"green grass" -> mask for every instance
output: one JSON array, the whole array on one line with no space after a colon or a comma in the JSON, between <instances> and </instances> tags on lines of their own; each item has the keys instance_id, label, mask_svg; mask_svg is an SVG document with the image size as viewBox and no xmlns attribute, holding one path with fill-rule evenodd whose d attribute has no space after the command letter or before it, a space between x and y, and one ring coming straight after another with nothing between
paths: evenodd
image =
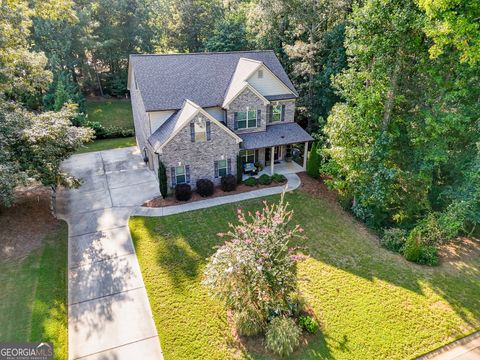
<instances>
[{"instance_id":1,"label":"green grass","mask_svg":"<svg viewBox=\"0 0 480 360\"><path fill-rule=\"evenodd\" d=\"M125 138L121 138L105 139L95 140L82 146L77 152L77 154L92 152L97 151L101 151L111 149L135 146L136 142L135 137L129 137Z\"/></svg>"},{"instance_id":2,"label":"green grass","mask_svg":"<svg viewBox=\"0 0 480 360\"><path fill-rule=\"evenodd\" d=\"M348 215L335 206L300 192L287 194L287 199L294 210L294 223L299 223L305 228L308 241L306 245L310 258L299 265L299 287L318 318L322 331L302 350L295 354L295 359L405 359L417 356L480 328L480 258L471 259L451 267L428 268L406 262L402 257L381 248L374 237ZM130 227L164 354L166 359L221 359L238 358L263 359L262 355L248 353L233 339L226 318L226 311L221 303L210 298L201 284L206 259L221 242L215 233L226 231L228 222L235 222L235 210L238 205L247 210L254 210L261 207L261 200L258 199L160 218L136 217L130 219ZM267 199L273 202L278 196Z\"/></svg>"},{"instance_id":3,"label":"green grass","mask_svg":"<svg viewBox=\"0 0 480 360\"><path fill-rule=\"evenodd\" d=\"M128 129L133 129L133 118L131 105L130 101L124 100L115 100L112 99L108 100L92 100L86 102L86 110L89 121L100 122L105 127L117 126L118 127Z\"/></svg>"},{"instance_id":4,"label":"green grass","mask_svg":"<svg viewBox=\"0 0 480 360\"><path fill-rule=\"evenodd\" d=\"M68 231L66 223L62 223L59 227L44 239L44 245L23 258L12 261L0 260L0 342L22 342L31 341L53 342L55 359L67 359L67 348L68 344L67 329L67 245Z\"/></svg>"}]
</instances>

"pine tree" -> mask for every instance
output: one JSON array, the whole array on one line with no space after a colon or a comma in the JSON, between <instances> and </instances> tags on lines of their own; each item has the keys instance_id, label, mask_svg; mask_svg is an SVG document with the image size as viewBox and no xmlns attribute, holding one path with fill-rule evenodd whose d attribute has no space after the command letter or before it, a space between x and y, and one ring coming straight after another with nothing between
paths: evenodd
<instances>
[{"instance_id":1,"label":"pine tree","mask_svg":"<svg viewBox=\"0 0 480 360\"><path fill-rule=\"evenodd\" d=\"M316 142L314 142L311 149L310 154L307 161L307 174L312 177L314 178L318 178L319 176L319 171L321 160L320 156L318 153L318 146ZM305 157L308 154L304 154Z\"/></svg>"}]
</instances>

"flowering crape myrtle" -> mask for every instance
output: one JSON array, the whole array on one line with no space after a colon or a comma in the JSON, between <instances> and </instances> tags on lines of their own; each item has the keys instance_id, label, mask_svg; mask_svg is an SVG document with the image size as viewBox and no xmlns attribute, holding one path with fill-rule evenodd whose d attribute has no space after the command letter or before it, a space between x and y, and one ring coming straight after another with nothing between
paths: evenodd
<instances>
[{"instance_id":1,"label":"flowering crape myrtle","mask_svg":"<svg viewBox=\"0 0 480 360\"><path fill-rule=\"evenodd\" d=\"M236 312L247 312L256 316L258 320L264 323L273 316L282 314L289 315L289 301L297 292L296 262L307 257L298 251L298 245L304 238L302 234L304 230L298 225L290 226L293 214L282 196L278 204L269 205L264 201L264 208L254 214L249 212L246 216L241 209L237 210L238 224L229 224L229 232L217 234L228 239L208 260L204 281L212 296L225 302L228 308Z\"/></svg>"}]
</instances>

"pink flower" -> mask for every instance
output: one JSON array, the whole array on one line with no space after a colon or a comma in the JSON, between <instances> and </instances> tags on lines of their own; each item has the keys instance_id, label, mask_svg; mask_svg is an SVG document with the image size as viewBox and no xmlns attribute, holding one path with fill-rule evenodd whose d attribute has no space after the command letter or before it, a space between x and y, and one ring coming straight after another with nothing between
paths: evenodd
<instances>
[{"instance_id":1,"label":"pink flower","mask_svg":"<svg viewBox=\"0 0 480 360\"><path fill-rule=\"evenodd\" d=\"M238 215L242 214L242 212L241 208L237 208L237 214L240 214Z\"/></svg>"},{"instance_id":2,"label":"pink flower","mask_svg":"<svg viewBox=\"0 0 480 360\"><path fill-rule=\"evenodd\" d=\"M310 258L306 255L299 253L300 254L291 255L289 256L291 260L296 261L302 261L307 259Z\"/></svg>"},{"instance_id":3,"label":"pink flower","mask_svg":"<svg viewBox=\"0 0 480 360\"><path fill-rule=\"evenodd\" d=\"M227 234L223 233L219 232L221 233L217 233L217 236L222 237L223 237Z\"/></svg>"}]
</instances>

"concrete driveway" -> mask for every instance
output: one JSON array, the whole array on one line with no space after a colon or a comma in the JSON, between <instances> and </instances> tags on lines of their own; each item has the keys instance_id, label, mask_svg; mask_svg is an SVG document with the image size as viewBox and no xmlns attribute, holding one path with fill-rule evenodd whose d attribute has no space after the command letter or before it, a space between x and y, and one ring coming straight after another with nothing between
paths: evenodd
<instances>
[{"instance_id":1,"label":"concrete driveway","mask_svg":"<svg viewBox=\"0 0 480 360\"><path fill-rule=\"evenodd\" d=\"M154 175L145 165L137 147L119 149L76 155L64 162L62 168L85 181L79 189L59 191L57 204L59 216L69 223L69 272L68 277L69 359L100 359L104 360L143 359L163 359L158 337L144 284L128 228L128 219L133 209L152 197L159 195L158 184Z\"/></svg>"}]
</instances>

